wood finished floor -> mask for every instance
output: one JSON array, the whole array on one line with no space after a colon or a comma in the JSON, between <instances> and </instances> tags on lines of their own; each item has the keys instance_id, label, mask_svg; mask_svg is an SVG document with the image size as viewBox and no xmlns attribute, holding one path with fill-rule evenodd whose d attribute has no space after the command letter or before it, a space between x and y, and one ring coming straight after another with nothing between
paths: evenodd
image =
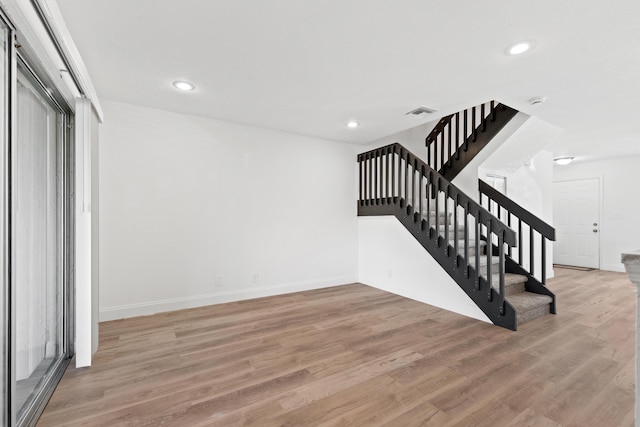
<instances>
[{"instance_id":1,"label":"wood finished floor","mask_svg":"<svg viewBox=\"0 0 640 427\"><path fill-rule=\"evenodd\" d=\"M521 326L516 333L362 285L352 285L102 323L100 327L100 347L91 368L68 369L40 419L38 426L431 426L633 426L636 289L623 273L558 269L549 286L558 296L558 313Z\"/></svg>"}]
</instances>

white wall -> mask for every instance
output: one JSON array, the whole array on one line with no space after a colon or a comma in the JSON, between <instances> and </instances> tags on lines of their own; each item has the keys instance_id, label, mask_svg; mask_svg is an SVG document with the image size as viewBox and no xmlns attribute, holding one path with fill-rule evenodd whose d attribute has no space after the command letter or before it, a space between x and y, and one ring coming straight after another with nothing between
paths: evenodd
<instances>
[{"instance_id":1,"label":"white wall","mask_svg":"<svg viewBox=\"0 0 640 427\"><path fill-rule=\"evenodd\" d=\"M438 119L417 126L379 139L362 148L361 152L381 147L395 143L398 143L402 145L414 154L424 161L426 161L426 152L425 139L430 132L435 127L439 120Z\"/></svg>"},{"instance_id":2,"label":"white wall","mask_svg":"<svg viewBox=\"0 0 640 427\"><path fill-rule=\"evenodd\" d=\"M359 280L363 283L396 294L480 320L490 322L487 317L423 247L395 217L387 216L383 217L361 217L358 222L359 234Z\"/></svg>"},{"instance_id":3,"label":"white wall","mask_svg":"<svg viewBox=\"0 0 640 427\"><path fill-rule=\"evenodd\" d=\"M506 143L531 117L519 111L500 131L464 168L452 181L453 184L466 194L476 201L479 199L478 186L479 169L490 157Z\"/></svg>"},{"instance_id":4,"label":"white wall","mask_svg":"<svg viewBox=\"0 0 640 427\"><path fill-rule=\"evenodd\" d=\"M601 269L606 270L624 272L624 267L620 260L621 253L640 249L640 228L638 222L640 207L640 197L636 187L640 180L640 156L588 162L576 162L566 166L554 166L554 181L561 181L591 178L600 178L602 189L600 227L600 261Z\"/></svg>"},{"instance_id":5,"label":"white wall","mask_svg":"<svg viewBox=\"0 0 640 427\"><path fill-rule=\"evenodd\" d=\"M100 298L101 320L112 319L175 309L353 282L358 278L355 156L359 149L351 145L234 124L105 100L104 107L106 120L100 134Z\"/></svg>"}]
</instances>

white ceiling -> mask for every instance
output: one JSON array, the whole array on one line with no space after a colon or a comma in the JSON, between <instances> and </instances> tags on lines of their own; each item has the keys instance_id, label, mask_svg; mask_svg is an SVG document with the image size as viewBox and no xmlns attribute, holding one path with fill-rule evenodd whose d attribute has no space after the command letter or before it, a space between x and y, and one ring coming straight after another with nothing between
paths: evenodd
<instances>
[{"instance_id":1,"label":"white ceiling","mask_svg":"<svg viewBox=\"0 0 640 427\"><path fill-rule=\"evenodd\" d=\"M351 143L365 143L493 98L564 129L551 148L555 155L572 155L585 158L640 154L640 56L640 3L636 0L548 0L526 1L500 0L339 0L135 0L56 0L101 97L141 105ZM504 49L519 40L536 40L535 49L521 56L507 56ZM423 104L441 110L436 114L420 118L405 116L406 112ZM193 93L179 93L169 84L176 79L188 79L198 87ZM532 107L526 101L539 95L549 98L542 106ZM349 129L344 125L352 118L362 123L358 129Z\"/></svg>"}]
</instances>

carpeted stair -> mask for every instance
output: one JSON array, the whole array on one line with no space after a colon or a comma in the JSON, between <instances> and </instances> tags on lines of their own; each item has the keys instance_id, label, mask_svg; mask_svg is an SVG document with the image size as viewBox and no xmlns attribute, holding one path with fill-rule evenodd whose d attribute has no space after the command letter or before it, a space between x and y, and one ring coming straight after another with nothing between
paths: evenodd
<instances>
[{"instance_id":1,"label":"carpeted stair","mask_svg":"<svg viewBox=\"0 0 640 427\"><path fill-rule=\"evenodd\" d=\"M527 276L509 273L505 273L504 281L505 299L515 308L517 325L520 325L551 313L552 298L549 296L526 291ZM459 255L464 255L464 226L459 224L458 229L454 230L453 214L449 212L448 216L449 228L449 245L454 247L454 239L458 238L458 251ZM479 262L481 275L486 277L487 271L486 242L481 239L478 243L480 256ZM491 257L492 287L499 292L499 256ZM470 235L468 266L475 267L476 248L475 241ZM441 211L438 215L438 229L440 236L445 234L445 215ZM434 209L435 203L431 201L431 211L423 210L423 215L429 215L429 222L434 225L436 217ZM425 200L423 206L427 205Z\"/></svg>"},{"instance_id":2,"label":"carpeted stair","mask_svg":"<svg viewBox=\"0 0 640 427\"><path fill-rule=\"evenodd\" d=\"M517 325L520 325L551 313L551 308L552 298L549 296L526 291L525 285L528 280L527 276L509 273L505 273L504 280L505 299L513 306L516 312ZM499 257L492 257L492 287L499 292L499 274L495 273L499 268ZM480 273L485 277L487 270L486 268L487 260L486 256L481 256L480 261ZM474 257L470 257L469 265L475 265L475 261Z\"/></svg>"}]
</instances>

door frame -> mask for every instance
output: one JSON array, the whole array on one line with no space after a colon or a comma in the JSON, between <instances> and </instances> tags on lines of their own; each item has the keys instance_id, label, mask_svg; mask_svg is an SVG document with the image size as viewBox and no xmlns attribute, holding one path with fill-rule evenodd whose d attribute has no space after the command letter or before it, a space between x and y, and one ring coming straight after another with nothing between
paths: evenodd
<instances>
[{"instance_id":1,"label":"door frame","mask_svg":"<svg viewBox=\"0 0 640 427\"><path fill-rule=\"evenodd\" d=\"M552 184L563 182L571 182L589 180L595 179L598 180L598 225L599 229L597 238L598 254L598 265L597 269L602 269L602 236L604 227L603 226L604 210L603 206L604 194L604 175L599 175L597 176L589 176L573 179L564 179L554 180Z\"/></svg>"}]
</instances>

